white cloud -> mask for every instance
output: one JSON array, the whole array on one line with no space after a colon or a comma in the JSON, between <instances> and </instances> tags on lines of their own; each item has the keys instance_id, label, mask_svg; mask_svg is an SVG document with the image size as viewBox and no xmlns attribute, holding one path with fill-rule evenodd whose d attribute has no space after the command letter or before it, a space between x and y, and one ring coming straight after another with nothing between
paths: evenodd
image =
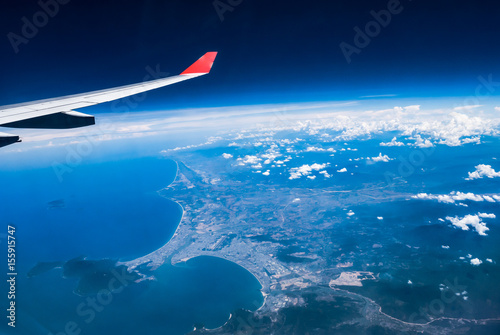
<instances>
[{"instance_id":1,"label":"white cloud","mask_svg":"<svg viewBox=\"0 0 500 335\"><path fill-rule=\"evenodd\" d=\"M356 214L351 210L347 213L348 216L352 216Z\"/></svg>"},{"instance_id":2,"label":"white cloud","mask_svg":"<svg viewBox=\"0 0 500 335\"><path fill-rule=\"evenodd\" d=\"M471 265L476 266L478 266L483 263L482 262L480 259L476 258L470 260Z\"/></svg>"},{"instance_id":3,"label":"white cloud","mask_svg":"<svg viewBox=\"0 0 500 335\"><path fill-rule=\"evenodd\" d=\"M343 169L337 170L337 172L342 173L347 172L347 169L345 168L341 168Z\"/></svg>"},{"instance_id":4,"label":"white cloud","mask_svg":"<svg viewBox=\"0 0 500 335\"><path fill-rule=\"evenodd\" d=\"M464 144L464 138L473 137L477 137L481 135L498 134L498 120L486 119L479 117L474 117L454 111L450 113L447 120L434 120L428 115L429 121L423 120L419 123L402 125L399 127L404 128L403 135L411 136L414 134L429 136L438 141L438 143L450 146L459 146ZM431 145L426 141L415 144L419 146Z\"/></svg>"},{"instance_id":5,"label":"white cloud","mask_svg":"<svg viewBox=\"0 0 500 335\"><path fill-rule=\"evenodd\" d=\"M379 220L383 220L384 218L380 216L378 216L377 219Z\"/></svg>"},{"instance_id":6,"label":"white cloud","mask_svg":"<svg viewBox=\"0 0 500 335\"><path fill-rule=\"evenodd\" d=\"M466 138L462 139L462 144L467 144L472 143L477 144L481 144L481 138L478 136L474 137Z\"/></svg>"},{"instance_id":7,"label":"white cloud","mask_svg":"<svg viewBox=\"0 0 500 335\"><path fill-rule=\"evenodd\" d=\"M382 155L382 153L378 153L380 154L376 157L368 158L368 160L370 160L374 162L388 162L393 159L390 158L386 155Z\"/></svg>"},{"instance_id":8,"label":"white cloud","mask_svg":"<svg viewBox=\"0 0 500 335\"><path fill-rule=\"evenodd\" d=\"M469 192L467 193L458 192L453 195L452 193L452 199L458 201L463 201L467 200L479 202L483 201L484 199L485 198L480 195L477 195L473 193Z\"/></svg>"},{"instance_id":9,"label":"white cloud","mask_svg":"<svg viewBox=\"0 0 500 335\"><path fill-rule=\"evenodd\" d=\"M481 218L488 218L495 219L496 217L496 215L495 214L479 213L478 212L478 216Z\"/></svg>"},{"instance_id":10,"label":"white cloud","mask_svg":"<svg viewBox=\"0 0 500 335\"><path fill-rule=\"evenodd\" d=\"M260 156L264 159L266 159L263 164L271 164L278 156L279 158L279 154L278 154L272 149L267 151L269 152Z\"/></svg>"},{"instance_id":11,"label":"white cloud","mask_svg":"<svg viewBox=\"0 0 500 335\"><path fill-rule=\"evenodd\" d=\"M270 174L270 170L268 170L264 172L263 171L262 175L267 176L271 175Z\"/></svg>"},{"instance_id":12,"label":"white cloud","mask_svg":"<svg viewBox=\"0 0 500 335\"><path fill-rule=\"evenodd\" d=\"M492 203L496 202L492 197L485 195L483 197L486 201L490 202L494 202Z\"/></svg>"},{"instance_id":13,"label":"white cloud","mask_svg":"<svg viewBox=\"0 0 500 335\"><path fill-rule=\"evenodd\" d=\"M307 147L306 151L309 152L322 152L326 151L325 149L318 147L310 146L312 147Z\"/></svg>"},{"instance_id":14,"label":"white cloud","mask_svg":"<svg viewBox=\"0 0 500 335\"><path fill-rule=\"evenodd\" d=\"M425 138L419 145L440 144L452 146L462 145L471 141L477 143L482 136L499 136L500 117L497 112L487 110L479 116L457 112L453 108L459 104L423 109L416 104L412 106L389 108L373 111L362 101L353 101L345 103L319 103L285 104L196 109L174 115L169 111L127 113L127 120L119 121L113 120L113 116L101 115L101 127L47 133L43 131L19 131L25 142L23 151L46 147L51 140L54 146L64 145L78 138L96 137L98 141L122 140L142 136L159 136L165 134L180 133L226 127L228 146L242 146L257 143L269 144L265 138L274 132L287 130L312 134L329 134L328 142L341 141L357 138L370 138L374 135L389 132L400 132L402 136L415 138L419 135ZM287 118L286 122L275 123L276 111L284 111L294 118ZM239 143L244 138L253 138L249 143ZM194 147L183 144L180 148L190 149ZM165 153L171 152L174 148L166 148ZM301 139L297 139L292 142L296 143ZM261 133L250 131L255 130Z\"/></svg>"},{"instance_id":15,"label":"white cloud","mask_svg":"<svg viewBox=\"0 0 500 335\"><path fill-rule=\"evenodd\" d=\"M491 214L478 213L478 215L467 215L463 218L455 217L446 217L446 219L450 221L453 225L466 231L470 230L469 226L473 227L479 235L486 236L486 232L490 229L486 225L482 220L482 218L495 218L495 215Z\"/></svg>"},{"instance_id":16,"label":"white cloud","mask_svg":"<svg viewBox=\"0 0 500 335\"><path fill-rule=\"evenodd\" d=\"M385 142L380 143L380 146L385 146L389 147L396 146L404 146L406 145L402 142L398 142L396 137L392 137L394 138L389 142L383 143Z\"/></svg>"},{"instance_id":17,"label":"white cloud","mask_svg":"<svg viewBox=\"0 0 500 335\"><path fill-rule=\"evenodd\" d=\"M500 177L500 171L496 172L491 166L491 165L480 164L480 165L475 166L476 171L470 172L468 174L469 178L466 178L466 180L470 180L479 179L486 177L491 178Z\"/></svg>"},{"instance_id":18,"label":"white cloud","mask_svg":"<svg viewBox=\"0 0 500 335\"><path fill-rule=\"evenodd\" d=\"M420 111L420 107L422 106L418 105L410 105L412 106L408 106L404 107L405 112L410 113L414 113L418 111Z\"/></svg>"},{"instance_id":19,"label":"white cloud","mask_svg":"<svg viewBox=\"0 0 500 335\"><path fill-rule=\"evenodd\" d=\"M465 106L459 106L454 108L455 111L460 111L474 109L484 106L482 105L467 105Z\"/></svg>"},{"instance_id":20,"label":"white cloud","mask_svg":"<svg viewBox=\"0 0 500 335\"><path fill-rule=\"evenodd\" d=\"M259 157L250 155L247 155L243 158L238 158L238 162L239 160L243 165L246 164L253 164L253 165L257 164L257 163L262 160Z\"/></svg>"},{"instance_id":21,"label":"white cloud","mask_svg":"<svg viewBox=\"0 0 500 335\"><path fill-rule=\"evenodd\" d=\"M320 164L314 163L316 164L308 165L307 164L300 166L302 167L294 168L290 169L290 175L289 180L297 179L301 178L303 176L309 176L312 172L313 171L318 171L322 170L327 167L330 163Z\"/></svg>"},{"instance_id":22,"label":"white cloud","mask_svg":"<svg viewBox=\"0 0 500 335\"><path fill-rule=\"evenodd\" d=\"M420 193L411 197L415 199L428 200L436 200L439 202L444 203L453 204L458 201L458 202L463 201L470 201L481 202L486 201L491 202L495 202L495 199L500 202L500 196L496 195L479 195L469 192L470 193L457 192L453 191L448 195L435 195L424 193Z\"/></svg>"},{"instance_id":23,"label":"white cloud","mask_svg":"<svg viewBox=\"0 0 500 335\"><path fill-rule=\"evenodd\" d=\"M225 153L222 154L223 158L228 159L229 159L233 157L233 155Z\"/></svg>"},{"instance_id":24,"label":"white cloud","mask_svg":"<svg viewBox=\"0 0 500 335\"><path fill-rule=\"evenodd\" d=\"M319 172L320 174L324 174L322 175L326 178L331 178L331 175L325 170Z\"/></svg>"},{"instance_id":25,"label":"white cloud","mask_svg":"<svg viewBox=\"0 0 500 335\"><path fill-rule=\"evenodd\" d=\"M446 245L442 245L442 248L445 249L450 249L450 247Z\"/></svg>"},{"instance_id":26,"label":"white cloud","mask_svg":"<svg viewBox=\"0 0 500 335\"><path fill-rule=\"evenodd\" d=\"M434 146L432 142L428 139L423 139L420 135L416 135L415 138L416 142L413 145L420 148L429 148Z\"/></svg>"}]
</instances>

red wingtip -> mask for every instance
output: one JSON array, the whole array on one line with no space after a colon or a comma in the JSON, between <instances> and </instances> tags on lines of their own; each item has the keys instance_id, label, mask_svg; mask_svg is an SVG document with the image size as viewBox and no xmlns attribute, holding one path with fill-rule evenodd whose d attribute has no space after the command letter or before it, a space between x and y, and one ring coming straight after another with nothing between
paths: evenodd
<instances>
[{"instance_id":1,"label":"red wingtip","mask_svg":"<svg viewBox=\"0 0 500 335\"><path fill-rule=\"evenodd\" d=\"M209 73L211 69L215 59L217 55L217 52L207 52L207 53L189 67L183 72L182 71L181 75L194 74L204 74Z\"/></svg>"}]
</instances>

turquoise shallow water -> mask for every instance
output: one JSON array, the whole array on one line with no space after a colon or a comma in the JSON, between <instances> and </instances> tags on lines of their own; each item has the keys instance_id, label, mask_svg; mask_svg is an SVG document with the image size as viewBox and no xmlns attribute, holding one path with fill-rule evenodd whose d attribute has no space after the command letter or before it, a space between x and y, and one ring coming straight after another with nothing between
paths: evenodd
<instances>
[{"instance_id":1,"label":"turquoise shallow water","mask_svg":"<svg viewBox=\"0 0 500 335\"><path fill-rule=\"evenodd\" d=\"M17 251L17 327L15 332L4 323L0 324L0 333L25 334L69 334L71 329L80 329L83 334L138 334L182 334L192 329L195 324L202 324L212 328L221 326L226 322L231 312L238 308L257 310L263 300L259 282L246 270L231 262L211 257L198 257L176 267L165 265L150 274L157 279L134 283L138 277L130 277L115 265L117 260L130 260L150 253L167 243L175 231L182 216L182 209L176 202L160 197L156 192L175 180L177 165L172 160L144 158L131 160L83 165L68 175L60 182L52 168L47 168L19 171L4 171L0 174L1 194L0 212L2 226L16 225ZM46 263L28 276L28 271L41 262ZM0 301L2 309L6 308L7 298ZM2 282L0 289L6 292L7 286ZM64 270L59 267L65 263Z\"/></svg>"}]
</instances>

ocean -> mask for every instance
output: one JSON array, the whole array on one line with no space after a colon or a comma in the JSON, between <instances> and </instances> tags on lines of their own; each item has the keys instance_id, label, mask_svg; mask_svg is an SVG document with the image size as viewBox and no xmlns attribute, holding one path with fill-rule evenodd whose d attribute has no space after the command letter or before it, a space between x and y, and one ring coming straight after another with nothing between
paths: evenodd
<instances>
[{"instance_id":1,"label":"ocean","mask_svg":"<svg viewBox=\"0 0 500 335\"><path fill-rule=\"evenodd\" d=\"M246 270L231 262L213 257L197 257L176 266L165 264L151 273L144 267L142 275L131 275L116 262L131 260L153 252L167 243L175 231L182 217L182 208L175 201L161 197L156 193L176 179L177 164L170 160L158 158L138 158L118 161L95 161L76 167L60 180L52 167L21 169L6 169L0 173L1 197L0 209L2 226L6 231L8 225L16 227L16 283L17 325L15 331L3 322L0 326L0 331L10 334L69 334L80 329L82 334L134 334L138 333L159 334L184 334L200 324L210 328L220 327L227 321L231 312L239 308L254 310L262 305L263 299L258 280ZM0 299L1 310L7 310L8 299ZM7 293L6 283L2 282L0 289ZM5 238L0 245L6 254ZM7 266L4 260L2 268Z\"/></svg>"}]
</instances>

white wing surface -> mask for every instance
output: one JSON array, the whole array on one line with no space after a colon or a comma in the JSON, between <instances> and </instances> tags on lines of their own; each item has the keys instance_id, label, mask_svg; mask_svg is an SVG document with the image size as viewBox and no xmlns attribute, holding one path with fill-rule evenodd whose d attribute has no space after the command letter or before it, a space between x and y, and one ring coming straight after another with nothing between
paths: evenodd
<instances>
[{"instance_id":1,"label":"white wing surface","mask_svg":"<svg viewBox=\"0 0 500 335\"><path fill-rule=\"evenodd\" d=\"M95 120L94 116L77 112L74 110L94 105L115 100L159 88L183 81L202 76L209 73L218 52L208 52L179 75L169 77L120 87L61 97L5 106L0 107L0 127L23 128L66 129L87 126L95 124ZM0 132L0 147L20 141L18 136L8 134Z\"/></svg>"}]
</instances>

